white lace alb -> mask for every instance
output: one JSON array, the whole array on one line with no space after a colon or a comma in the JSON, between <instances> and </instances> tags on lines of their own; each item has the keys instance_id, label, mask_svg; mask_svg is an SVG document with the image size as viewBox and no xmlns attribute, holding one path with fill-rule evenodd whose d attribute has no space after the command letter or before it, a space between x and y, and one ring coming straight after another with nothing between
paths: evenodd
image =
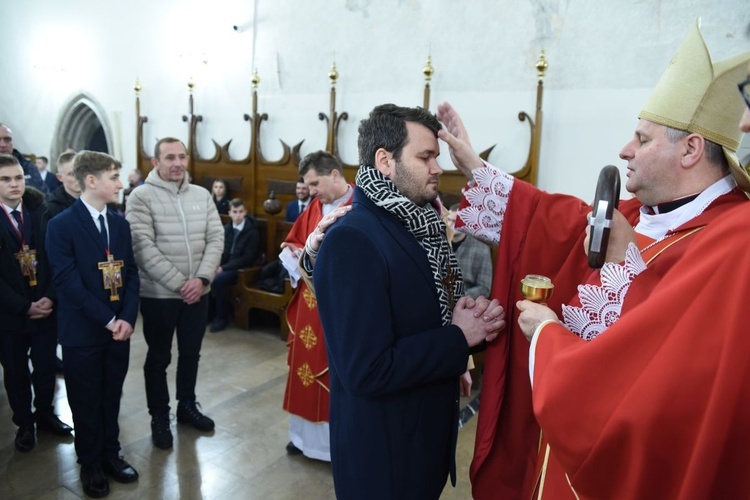
<instances>
[{"instance_id":1,"label":"white lace alb","mask_svg":"<svg viewBox=\"0 0 750 500\"><path fill-rule=\"evenodd\" d=\"M582 307L562 305L562 310L564 323L567 328L585 340L591 341L619 319L625 297L632 281L636 276L646 269L646 265L637 246L631 242L626 252L626 257L623 264L607 262L601 269L601 286L587 284L578 286L578 293Z\"/></svg>"},{"instance_id":2,"label":"white lace alb","mask_svg":"<svg viewBox=\"0 0 750 500\"><path fill-rule=\"evenodd\" d=\"M637 246L631 243L628 247L624 263L605 263L600 273L601 285L579 285L578 289L581 307L563 305L562 309L565 326L583 339L589 341L596 337L619 319L625 297L633 279L645 269L646 265ZM463 193L469 205L458 212L458 217L466 224L458 229L490 244L499 244L510 194L516 178L485 162L485 167L473 171L474 185L470 185Z\"/></svg>"},{"instance_id":3,"label":"white lace alb","mask_svg":"<svg viewBox=\"0 0 750 500\"><path fill-rule=\"evenodd\" d=\"M508 202L514 181L514 177L485 162L485 167L473 171L475 184L466 189L463 194L470 205L458 211L457 215L466 225L457 230L469 234L487 243L496 245L499 243Z\"/></svg>"}]
</instances>

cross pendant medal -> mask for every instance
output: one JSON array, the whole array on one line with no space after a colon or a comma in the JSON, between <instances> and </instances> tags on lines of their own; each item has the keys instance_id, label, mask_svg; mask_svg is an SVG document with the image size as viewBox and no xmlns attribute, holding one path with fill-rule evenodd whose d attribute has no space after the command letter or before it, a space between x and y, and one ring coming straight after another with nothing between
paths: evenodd
<instances>
[{"instance_id":1,"label":"cross pendant medal","mask_svg":"<svg viewBox=\"0 0 750 500\"><path fill-rule=\"evenodd\" d=\"M122 287L122 268L125 263L121 260L114 260L113 254L107 254L107 262L98 262L98 269L102 271L104 289L109 289L110 293L110 301L118 301L120 300L117 289L118 287Z\"/></svg>"},{"instance_id":2,"label":"cross pendant medal","mask_svg":"<svg viewBox=\"0 0 750 500\"><path fill-rule=\"evenodd\" d=\"M446 290L448 294L449 306L452 311L455 306L454 285L457 280L459 275L453 271L453 269L449 267L445 276L441 279L441 283Z\"/></svg>"},{"instance_id":3,"label":"cross pendant medal","mask_svg":"<svg viewBox=\"0 0 750 500\"><path fill-rule=\"evenodd\" d=\"M24 244L21 251L14 255L19 263L21 269L22 275L28 277L30 286L37 286L37 266L36 251L29 249L29 246Z\"/></svg>"}]
</instances>

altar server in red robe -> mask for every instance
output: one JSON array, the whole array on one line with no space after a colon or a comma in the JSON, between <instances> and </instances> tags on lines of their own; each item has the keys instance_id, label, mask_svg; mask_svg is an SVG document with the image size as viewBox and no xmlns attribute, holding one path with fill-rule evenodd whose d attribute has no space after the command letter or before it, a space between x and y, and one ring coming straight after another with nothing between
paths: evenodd
<instances>
[{"instance_id":1,"label":"altar server in red robe","mask_svg":"<svg viewBox=\"0 0 750 500\"><path fill-rule=\"evenodd\" d=\"M291 454L302 453L309 458L330 461L329 429L329 383L328 366L323 331L318 312L314 291L309 289L304 281L300 279L286 314L290 329L288 341L289 350L288 363L290 368L284 398L283 408L290 413L290 441L286 450ZM289 249L296 259L304 247L308 236L322 219L337 207L350 204L353 192L352 186L346 182L340 162L332 155L322 150L307 155L300 163L299 173L309 188L313 198L308 207L299 216L281 247Z\"/></svg>"}]
</instances>

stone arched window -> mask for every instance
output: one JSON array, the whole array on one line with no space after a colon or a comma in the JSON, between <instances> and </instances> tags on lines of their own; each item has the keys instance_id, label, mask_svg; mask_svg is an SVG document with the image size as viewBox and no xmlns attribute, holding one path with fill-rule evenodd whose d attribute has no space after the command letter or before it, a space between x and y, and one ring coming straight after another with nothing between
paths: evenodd
<instances>
[{"instance_id":1,"label":"stone arched window","mask_svg":"<svg viewBox=\"0 0 750 500\"><path fill-rule=\"evenodd\" d=\"M52 158L50 163L56 168L56 157L70 147L76 151L87 149L112 154L114 144L112 130L103 107L90 96L82 93L70 99L63 108L59 116L51 149Z\"/></svg>"}]
</instances>

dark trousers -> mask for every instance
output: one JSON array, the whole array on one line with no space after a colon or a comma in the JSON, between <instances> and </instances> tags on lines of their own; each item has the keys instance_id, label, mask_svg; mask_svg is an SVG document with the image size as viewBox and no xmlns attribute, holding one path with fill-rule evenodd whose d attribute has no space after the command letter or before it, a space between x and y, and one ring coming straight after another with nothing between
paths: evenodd
<instances>
[{"instance_id":1,"label":"dark trousers","mask_svg":"<svg viewBox=\"0 0 750 500\"><path fill-rule=\"evenodd\" d=\"M130 341L112 341L102 346L63 347L65 362L65 380L68 399L72 412L75 430L75 446L79 464L91 465L105 458L117 458L120 451L118 420L122 390L129 363Z\"/></svg>"},{"instance_id":2,"label":"dark trousers","mask_svg":"<svg viewBox=\"0 0 750 500\"><path fill-rule=\"evenodd\" d=\"M212 287L215 299L216 309L216 318L222 320L228 320L231 311L231 307L229 303L229 288L237 283L239 274L237 270L228 270L217 274L212 283Z\"/></svg>"},{"instance_id":3,"label":"dark trousers","mask_svg":"<svg viewBox=\"0 0 750 500\"><path fill-rule=\"evenodd\" d=\"M12 420L17 426L34 424L34 417L31 410L32 400L32 384L34 391L34 406L39 414L53 413L53 400L55 385L55 362L57 341L54 327L46 327L32 333L12 333L0 332L0 362L3 368L4 385L10 406L13 412ZM29 369L29 358L32 362L33 374Z\"/></svg>"},{"instance_id":4,"label":"dark trousers","mask_svg":"<svg viewBox=\"0 0 750 500\"><path fill-rule=\"evenodd\" d=\"M201 346L205 332L208 298L204 294L198 303L189 305L179 299L163 299L141 298L141 311L143 322L143 332L148 348L144 369L147 403L151 415L162 415L170 413L169 394L166 376L166 370L171 361L172 340L176 329L178 352L178 359L176 379L176 396L178 401L188 401L195 400L195 390Z\"/></svg>"}]
</instances>

